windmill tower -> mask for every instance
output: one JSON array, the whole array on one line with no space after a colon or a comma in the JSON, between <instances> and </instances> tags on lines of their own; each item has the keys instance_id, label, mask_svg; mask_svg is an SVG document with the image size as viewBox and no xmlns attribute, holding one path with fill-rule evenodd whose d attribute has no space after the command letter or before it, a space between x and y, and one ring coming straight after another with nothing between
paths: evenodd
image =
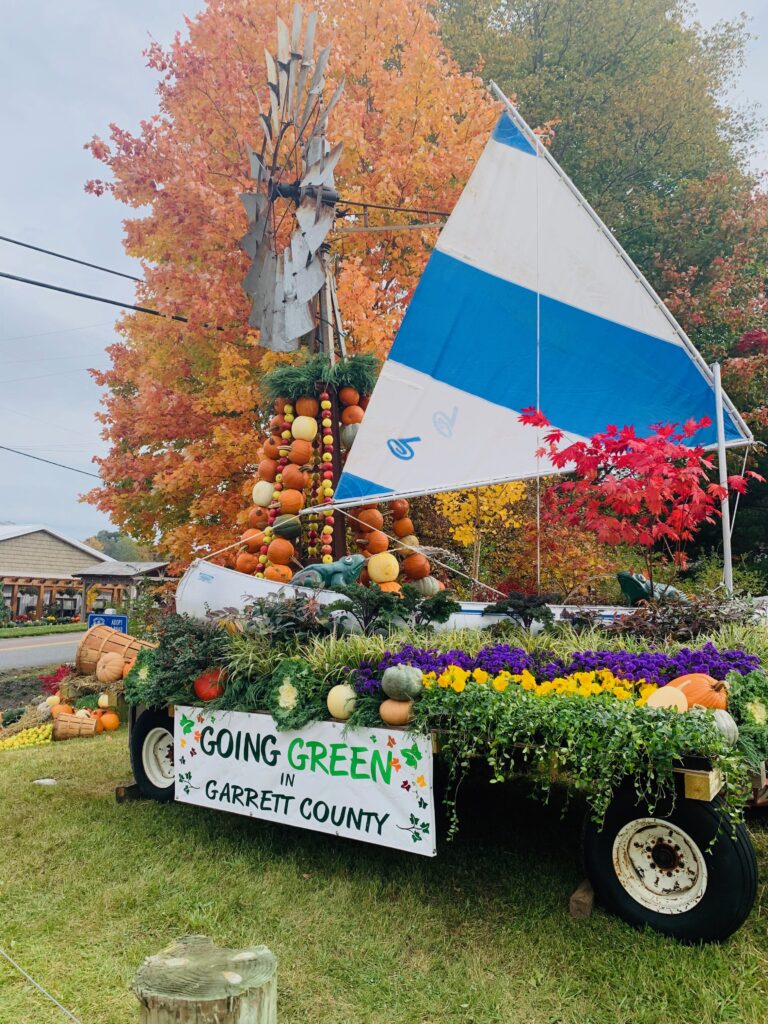
<instances>
[{"instance_id":1,"label":"windmill tower","mask_svg":"<svg viewBox=\"0 0 768 1024\"><path fill-rule=\"evenodd\" d=\"M258 150L248 147L253 190L240 195L248 220L248 230L239 243L252 262L242 286L253 302L248 323L260 331L260 345L276 352L294 352L304 343L313 351L323 350L331 362L345 355L344 339L327 239L334 222L338 199L333 174L342 152L342 143L331 146L326 136L329 116L342 94L344 82L340 82L327 105L324 101L325 73L330 53L330 45L313 57L317 14L310 13L305 24L302 6L295 4L291 26L277 18L277 54L264 50L270 102L265 110L260 106L259 128L262 140Z\"/></svg>"}]
</instances>

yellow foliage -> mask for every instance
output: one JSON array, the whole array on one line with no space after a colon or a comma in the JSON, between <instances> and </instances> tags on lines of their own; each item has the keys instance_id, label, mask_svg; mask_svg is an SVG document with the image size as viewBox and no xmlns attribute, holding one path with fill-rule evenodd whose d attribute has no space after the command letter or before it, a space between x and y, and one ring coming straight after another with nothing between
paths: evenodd
<instances>
[{"instance_id":1,"label":"yellow foliage","mask_svg":"<svg viewBox=\"0 0 768 1024\"><path fill-rule=\"evenodd\" d=\"M520 521L512 508L525 497L525 486L521 481L435 495L436 510L448 521L452 539L466 547L472 546L479 538L492 531L496 531L500 528L519 528Z\"/></svg>"}]
</instances>

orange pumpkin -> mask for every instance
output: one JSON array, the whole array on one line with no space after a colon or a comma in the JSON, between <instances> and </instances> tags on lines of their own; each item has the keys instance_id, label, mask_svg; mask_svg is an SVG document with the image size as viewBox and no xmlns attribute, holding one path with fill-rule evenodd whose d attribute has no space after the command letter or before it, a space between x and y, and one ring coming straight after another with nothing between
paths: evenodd
<instances>
[{"instance_id":1,"label":"orange pumpkin","mask_svg":"<svg viewBox=\"0 0 768 1024\"><path fill-rule=\"evenodd\" d=\"M51 707L51 714L53 718L57 717L60 714L74 714L74 707L64 703L59 703Z\"/></svg>"},{"instance_id":2,"label":"orange pumpkin","mask_svg":"<svg viewBox=\"0 0 768 1024\"><path fill-rule=\"evenodd\" d=\"M305 497L301 491L294 489L288 489L280 492L278 495L281 513L286 514L296 514L304 507L305 501Z\"/></svg>"},{"instance_id":3,"label":"orange pumpkin","mask_svg":"<svg viewBox=\"0 0 768 1024\"><path fill-rule=\"evenodd\" d=\"M389 545L389 541L386 535L382 532L378 530L373 530L367 537L367 551L371 554L379 553L387 550Z\"/></svg>"},{"instance_id":4,"label":"orange pumpkin","mask_svg":"<svg viewBox=\"0 0 768 1024\"><path fill-rule=\"evenodd\" d=\"M257 571L260 564L256 556L245 551L239 554L235 563L235 569L239 572L251 575Z\"/></svg>"},{"instance_id":5,"label":"orange pumpkin","mask_svg":"<svg viewBox=\"0 0 768 1024\"><path fill-rule=\"evenodd\" d=\"M287 463L282 471L282 483L285 488L304 491L308 485L309 480L307 474L302 471L299 467L291 463Z\"/></svg>"},{"instance_id":6,"label":"orange pumpkin","mask_svg":"<svg viewBox=\"0 0 768 1024\"><path fill-rule=\"evenodd\" d=\"M358 520L356 523L357 528L364 531L381 530L384 524L384 519L382 514L376 509L364 510L357 514L356 519Z\"/></svg>"},{"instance_id":7,"label":"orange pumpkin","mask_svg":"<svg viewBox=\"0 0 768 1024\"><path fill-rule=\"evenodd\" d=\"M261 480L270 482L274 482L277 472L277 461L273 458L265 458L258 464L258 473Z\"/></svg>"},{"instance_id":8,"label":"orange pumpkin","mask_svg":"<svg viewBox=\"0 0 768 1024\"><path fill-rule=\"evenodd\" d=\"M286 565L276 564L268 566L265 570L264 575L267 580L280 583L288 583L291 579L293 575L293 571Z\"/></svg>"},{"instance_id":9,"label":"orange pumpkin","mask_svg":"<svg viewBox=\"0 0 768 1024\"><path fill-rule=\"evenodd\" d=\"M360 394L356 389L350 386L344 386L338 393L338 397L341 403L345 406L357 406L360 400Z\"/></svg>"},{"instance_id":10,"label":"orange pumpkin","mask_svg":"<svg viewBox=\"0 0 768 1024\"><path fill-rule=\"evenodd\" d=\"M104 732L104 727L102 719L104 712L99 710L93 712L92 715L96 722L96 728L95 730L97 734Z\"/></svg>"},{"instance_id":11,"label":"orange pumpkin","mask_svg":"<svg viewBox=\"0 0 768 1024\"><path fill-rule=\"evenodd\" d=\"M136 658L132 658L134 659L129 660L124 663L122 674L123 679L125 679L133 667L135 663Z\"/></svg>"},{"instance_id":12,"label":"orange pumpkin","mask_svg":"<svg viewBox=\"0 0 768 1024\"><path fill-rule=\"evenodd\" d=\"M289 456L290 462L298 466L308 465L311 460L313 452L312 444L305 440L295 439L290 446L290 451Z\"/></svg>"},{"instance_id":13,"label":"orange pumpkin","mask_svg":"<svg viewBox=\"0 0 768 1024\"><path fill-rule=\"evenodd\" d=\"M305 396L298 399L296 403L296 411L297 415L302 416L317 417L319 410L319 402L314 398Z\"/></svg>"},{"instance_id":14,"label":"orange pumpkin","mask_svg":"<svg viewBox=\"0 0 768 1024\"><path fill-rule=\"evenodd\" d=\"M263 443L264 457L275 460L279 458L282 439L276 436L271 436Z\"/></svg>"},{"instance_id":15,"label":"orange pumpkin","mask_svg":"<svg viewBox=\"0 0 768 1024\"><path fill-rule=\"evenodd\" d=\"M356 423L360 423L364 417L364 410L358 405L349 405L341 412L341 423L344 425L350 425Z\"/></svg>"},{"instance_id":16,"label":"orange pumpkin","mask_svg":"<svg viewBox=\"0 0 768 1024\"><path fill-rule=\"evenodd\" d=\"M274 402L274 409L277 414L280 415L284 414L286 404L289 403L287 399L283 397L277 397Z\"/></svg>"},{"instance_id":17,"label":"orange pumpkin","mask_svg":"<svg viewBox=\"0 0 768 1024\"><path fill-rule=\"evenodd\" d=\"M250 528L242 534L241 539L246 544L247 552L253 554L257 555L264 541L264 534L262 530Z\"/></svg>"},{"instance_id":18,"label":"orange pumpkin","mask_svg":"<svg viewBox=\"0 0 768 1024\"><path fill-rule=\"evenodd\" d=\"M279 435L283 427L284 421L282 415L274 415L269 421L269 429L275 434Z\"/></svg>"},{"instance_id":19,"label":"orange pumpkin","mask_svg":"<svg viewBox=\"0 0 768 1024\"><path fill-rule=\"evenodd\" d=\"M401 517L393 522L393 531L398 538L400 538L414 534L414 527L412 521L409 517Z\"/></svg>"},{"instance_id":20,"label":"orange pumpkin","mask_svg":"<svg viewBox=\"0 0 768 1024\"><path fill-rule=\"evenodd\" d=\"M253 506L248 510L247 520L249 528L258 530L262 530L269 524L269 516L266 508L259 506Z\"/></svg>"},{"instance_id":21,"label":"orange pumpkin","mask_svg":"<svg viewBox=\"0 0 768 1024\"><path fill-rule=\"evenodd\" d=\"M402 591L401 585L396 581L386 581L377 584L377 585L381 591L395 593L400 595Z\"/></svg>"},{"instance_id":22,"label":"orange pumpkin","mask_svg":"<svg viewBox=\"0 0 768 1024\"><path fill-rule=\"evenodd\" d=\"M397 499L390 502L389 507L394 520L399 520L406 516L409 510L409 502L404 499Z\"/></svg>"},{"instance_id":23,"label":"orange pumpkin","mask_svg":"<svg viewBox=\"0 0 768 1024\"><path fill-rule=\"evenodd\" d=\"M379 711L381 719L388 725L397 726L403 726L408 724L411 718L411 714L413 703L411 700L403 701L391 699L386 699L380 706Z\"/></svg>"},{"instance_id":24,"label":"orange pumpkin","mask_svg":"<svg viewBox=\"0 0 768 1024\"><path fill-rule=\"evenodd\" d=\"M293 544L284 538L276 537L270 544L268 548L267 555L270 561L276 565L287 566L290 561L295 555L295 550Z\"/></svg>"},{"instance_id":25,"label":"orange pumpkin","mask_svg":"<svg viewBox=\"0 0 768 1024\"><path fill-rule=\"evenodd\" d=\"M686 698L689 707L696 706L701 706L714 709L725 709L727 705L727 689L726 684L702 673L690 673L672 680L666 685L673 686L682 691Z\"/></svg>"},{"instance_id":26,"label":"orange pumpkin","mask_svg":"<svg viewBox=\"0 0 768 1024\"><path fill-rule=\"evenodd\" d=\"M430 574L431 568L429 561L423 554L418 553L414 553L405 558L402 563L402 570L409 579L416 580L424 578Z\"/></svg>"}]
</instances>

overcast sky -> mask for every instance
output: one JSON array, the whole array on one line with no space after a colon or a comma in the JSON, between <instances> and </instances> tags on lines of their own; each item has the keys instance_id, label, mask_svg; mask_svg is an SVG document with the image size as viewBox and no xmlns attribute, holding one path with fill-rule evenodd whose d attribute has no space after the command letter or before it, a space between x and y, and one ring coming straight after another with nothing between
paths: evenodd
<instances>
[{"instance_id":1,"label":"overcast sky","mask_svg":"<svg viewBox=\"0 0 768 1024\"><path fill-rule=\"evenodd\" d=\"M4 157L0 164L0 234L130 273L141 273L136 263L123 254L121 221L126 211L109 198L96 199L83 193L83 181L100 174L100 168L81 147L93 134L106 134L110 121L132 130L155 109L155 76L145 68L142 53L150 36L165 43L201 5L193 0L31 0L5 6L0 52L3 80L0 128ZM104 349L113 339L114 308L0 279L0 444L93 473L92 456L105 450L94 417L100 395L85 369L108 365ZM111 526L104 515L77 500L96 480L0 450L0 522L41 522L79 539ZM132 301L133 283L0 242L0 270L105 296ZM705 24L746 11L757 39L750 45L746 70L733 96L737 103L760 102L768 112L768 0L698 0L700 20ZM768 168L765 138L755 164Z\"/></svg>"}]
</instances>

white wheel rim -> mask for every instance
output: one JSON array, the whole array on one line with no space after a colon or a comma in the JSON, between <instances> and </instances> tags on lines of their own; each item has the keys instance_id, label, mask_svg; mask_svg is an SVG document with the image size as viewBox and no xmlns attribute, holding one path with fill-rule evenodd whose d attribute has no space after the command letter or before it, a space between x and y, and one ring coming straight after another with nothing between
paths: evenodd
<instances>
[{"instance_id":1,"label":"white wheel rim","mask_svg":"<svg viewBox=\"0 0 768 1024\"><path fill-rule=\"evenodd\" d=\"M676 915L690 911L701 901L707 889L708 875L703 853L693 839L679 827L663 819L639 818L628 823L618 832L613 845L612 857L617 878L624 889L635 901L647 909L661 914Z\"/></svg>"},{"instance_id":2,"label":"white wheel rim","mask_svg":"<svg viewBox=\"0 0 768 1024\"><path fill-rule=\"evenodd\" d=\"M173 749L173 736L166 728L157 727L150 730L143 742L142 751L142 765L146 775L151 784L162 789L169 788L174 784L175 776Z\"/></svg>"}]
</instances>

